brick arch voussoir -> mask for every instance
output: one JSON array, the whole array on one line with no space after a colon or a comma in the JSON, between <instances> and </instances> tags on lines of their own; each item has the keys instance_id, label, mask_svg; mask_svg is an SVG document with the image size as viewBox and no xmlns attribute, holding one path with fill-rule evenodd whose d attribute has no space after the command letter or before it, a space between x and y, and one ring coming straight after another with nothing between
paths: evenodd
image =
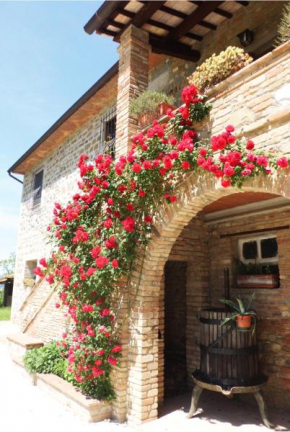
<instances>
[{"instance_id":1,"label":"brick arch voussoir","mask_svg":"<svg viewBox=\"0 0 290 432\"><path fill-rule=\"evenodd\" d=\"M177 202L169 205L164 205L159 209L154 227L154 233L146 251L146 256L142 267L141 284L141 290L146 291L148 285L153 286L146 282L148 273L154 271L156 276L155 282L156 288L158 284L157 280L161 281L163 273L163 269L170 253L172 247L184 228L196 214L202 210L207 205L227 195L250 192L265 192L278 195L290 199L290 170L285 171L268 176L262 176L252 179L245 183L241 190L235 187L223 188L218 180L209 174L202 175L195 173L188 176L183 183L176 188Z\"/></svg>"}]
</instances>

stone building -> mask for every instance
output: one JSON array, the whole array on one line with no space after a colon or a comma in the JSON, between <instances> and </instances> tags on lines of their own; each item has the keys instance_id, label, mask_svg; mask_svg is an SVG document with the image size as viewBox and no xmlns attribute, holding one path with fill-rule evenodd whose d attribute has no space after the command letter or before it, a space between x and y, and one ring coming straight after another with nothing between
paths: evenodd
<instances>
[{"instance_id":1,"label":"stone building","mask_svg":"<svg viewBox=\"0 0 290 432\"><path fill-rule=\"evenodd\" d=\"M198 126L201 134L221 132L225 124L234 124L238 134L253 139L259 149L274 149L285 155L290 155L290 42L274 49L274 42L284 2L239 1L221 2L132 2L106 1L85 26L86 32L110 36L119 43L119 61L89 90L10 168L9 172L24 175L23 190L12 309L12 318L22 332L46 341L59 336L66 325L62 315L54 307L54 293L47 284L29 284L38 260L50 252L45 240L45 229L51 219L53 204L56 200L65 203L72 194L78 177L77 161L81 152L94 156L102 151L103 143L115 137L115 155L127 154L131 136L138 130L137 120L128 113L131 100L147 88L161 90L178 97L191 72L214 52L218 53L229 45L241 46L241 33L249 29L253 38L245 48L254 58L254 62L214 87L208 94L213 106L208 122ZM201 308L218 305L223 294L224 268L229 269L231 294L234 298L243 291L236 284L235 259L242 258L247 243L255 243L262 263L269 263L261 251L269 239L277 246L270 263L279 269L279 287L275 289L256 289L255 305L259 318L258 336L261 368L269 377L266 396L271 403L289 409L290 377L290 187L289 171L277 175L248 182L242 191L234 188L222 189L218 183L205 175L201 178L190 176L178 191L179 202L161 210L144 264L137 305L131 312L132 324L123 338L124 354L119 367L114 370L116 399L112 408L114 417L136 423L158 418L158 408L165 398L188 385L192 371L199 365L199 323L196 316ZM178 367L180 373L172 374L172 367Z\"/></svg>"}]
</instances>

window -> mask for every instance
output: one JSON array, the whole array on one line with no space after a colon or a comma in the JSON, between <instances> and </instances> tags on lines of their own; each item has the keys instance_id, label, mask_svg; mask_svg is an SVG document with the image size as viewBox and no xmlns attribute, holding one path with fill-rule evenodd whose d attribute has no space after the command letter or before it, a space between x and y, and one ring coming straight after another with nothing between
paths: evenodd
<instances>
[{"instance_id":1,"label":"window","mask_svg":"<svg viewBox=\"0 0 290 432\"><path fill-rule=\"evenodd\" d=\"M264 236L248 239L240 239L238 243L239 247L239 257L242 262L247 263L272 263L274 264L278 262L278 249L277 240L276 236Z\"/></svg>"},{"instance_id":2,"label":"window","mask_svg":"<svg viewBox=\"0 0 290 432\"><path fill-rule=\"evenodd\" d=\"M37 266L37 260L28 260L30 261L26 261L25 265L25 269L24 278L27 279L36 279L36 275L35 275L34 271Z\"/></svg>"},{"instance_id":3,"label":"window","mask_svg":"<svg viewBox=\"0 0 290 432\"><path fill-rule=\"evenodd\" d=\"M104 133L105 133L104 153L111 155L114 159L115 157L115 147L116 127L116 116L115 116L110 119L111 120L105 121L105 129Z\"/></svg>"},{"instance_id":4,"label":"window","mask_svg":"<svg viewBox=\"0 0 290 432\"><path fill-rule=\"evenodd\" d=\"M33 197L33 205L36 205L40 203L41 201L42 190L43 182L43 170L34 175L36 176L34 178Z\"/></svg>"},{"instance_id":5,"label":"window","mask_svg":"<svg viewBox=\"0 0 290 432\"><path fill-rule=\"evenodd\" d=\"M115 149L116 127L116 107L112 107L111 109L106 112L103 116L101 120L101 144L99 149L100 153L111 155L114 159L115 155Z\"/></svg>"},{"instance_id":6,"label":"window","mask_svg":"<svg viewBox=\"0 0 290 432\"><path fill-rule=\"evenodd\" d=\"M108 141L115 140L116 134L116 116L105 122L105 141Z\"/></svg>"}]
</instances>

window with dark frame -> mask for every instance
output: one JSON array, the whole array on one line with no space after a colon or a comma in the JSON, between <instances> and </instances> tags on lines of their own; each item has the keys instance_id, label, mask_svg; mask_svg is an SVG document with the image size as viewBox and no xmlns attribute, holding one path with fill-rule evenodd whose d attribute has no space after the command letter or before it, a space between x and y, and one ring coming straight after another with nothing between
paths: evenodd
<instances>
[{"instance_id":1,"label":"window with dark frame","mask_svg":"<svg viewBox=\"0 0 290 432\"><path fill-rule=\"evenodd\" d=\"M116 128L116 116L115 116L110 119L106 121L105 122L105 128L104 132L105 144L104 153L109 154L114 158L115 158L115 148Z\"/></svg>"},{"instance_id":2,"label":"window with dark frame","mask_svg":"<svg viewBox=\"0 0 290 432\"><path fill-rule=\"evenodd\" d=\"M239 255L241 260L245 263L254 262L264 264L273 263L278 263L278 247L277 240L276 236L271 236L267 237L258 237L251 239L239 239Z\"/></svg>"},{"instance_id":3,"label":"window with dark frame","mask_svg":"<svg viewBox=\"0 0 290 432\"><path fill-rule=\"evenodd\" d=\"M110 119L111 120L106 121L105 126L105 139L106 141L115 140L116 134L116 116L115 116Z\"/></svg>"},{"instance_id":4,"label":"window with dark frame","mask_svg":"<svg viewBox=\"0 0 290 432\"><path fill-rule=\"evenodd\" d=\"M33 197L33 204L34 206L40 203L41 201L42 190L43 182L43 170L34 175L36 176L34 178Z\"/></svg>"}]
</instances>

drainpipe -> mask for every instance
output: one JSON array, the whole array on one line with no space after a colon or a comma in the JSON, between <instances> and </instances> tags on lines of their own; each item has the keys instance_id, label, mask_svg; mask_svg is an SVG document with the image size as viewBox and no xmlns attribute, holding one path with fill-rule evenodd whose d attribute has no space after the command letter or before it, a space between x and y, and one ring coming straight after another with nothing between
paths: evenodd
<instances>
[{"instance_id":1,"label":"drainpipe","mask_svg":"<svg viewBox=\"0 0 290 432\"><path fill-rule=\"evenodd\" d=\"M23 181L22 181L16 177L12 175L10 171L8 169L7 173L8 171L9 176L17 181L22 184L23 184Z\"/></svg>"}]
</instances>

